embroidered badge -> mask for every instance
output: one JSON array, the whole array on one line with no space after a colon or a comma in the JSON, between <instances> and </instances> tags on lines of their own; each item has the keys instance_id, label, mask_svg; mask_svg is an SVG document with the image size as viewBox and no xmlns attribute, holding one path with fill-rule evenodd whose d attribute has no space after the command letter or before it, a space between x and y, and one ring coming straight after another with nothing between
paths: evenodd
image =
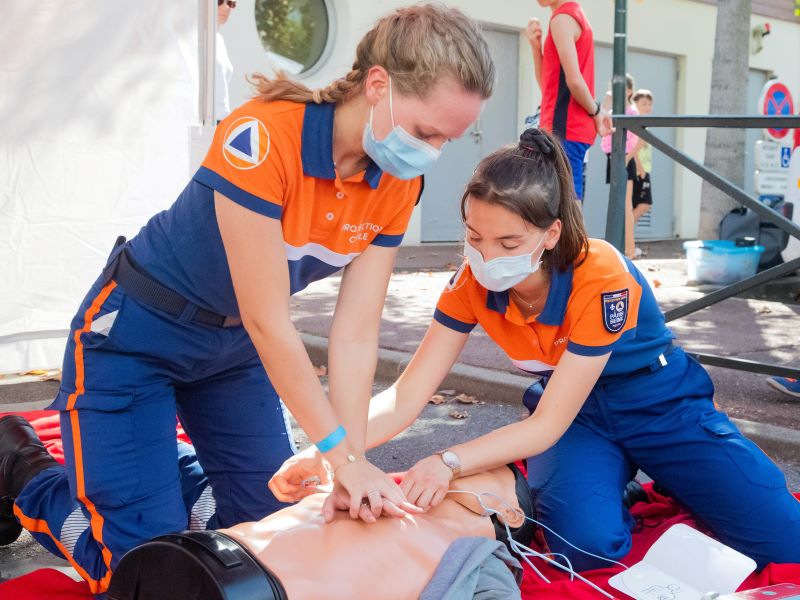
<instances>
[{"instance_id":1,"label":"embroidered badge","mask_svg":"<svg viewBox=\"0 0 800 600\"><path fill-rule=\"evenodd\" d=\"M628 288L620 291L601 293L601 299L603 310L603 320L605 328L611 333L617 333L622 330L627 320L629 291Z\"/></svg>"},{"instance_id":2,"label":"embroidered badge","mask_svg":"<svg viewBox=\"0 0 800 600\"><path fill-rule=\"evenodd\" d=\"M227 130L222 150L225 160L232 166L241 170L247 170L257 167L266 159L270 148L270 137L268 131L263 123L253 117L242 117L234 121Z\"/></svg>"}]
</instances>

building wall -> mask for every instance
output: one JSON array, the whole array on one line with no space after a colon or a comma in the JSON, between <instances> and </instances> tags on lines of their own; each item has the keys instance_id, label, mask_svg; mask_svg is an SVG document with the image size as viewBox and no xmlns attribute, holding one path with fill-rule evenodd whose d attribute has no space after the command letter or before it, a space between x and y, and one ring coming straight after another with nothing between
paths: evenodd
<instances>
[{"instance_id":1,"label":"building wall","mask_svg":"<svg viewBox=\"0 0 800 600\"><path fill-rule=\"evenodd\" d=\"M716 5L697 0L628 0L628 46L632 48L676 56L679 66L677 107L680 114L708 114L715 25ZM348 71L358 41L380 15L409 2L396 0L331 0L335 10L336 34L329 58L323 66L304 79L309 86L321 86ZM750 67L780 76L791 89L797 104L800 99L800 67L796 58L800 55L800 24L797 19L790 20L754 15L750 18L752 26L766 22L771 24L771 34L765 38L763 51L750 57ZM232 101L236 103L249 97L250 92L241 75L256 68L265 70L269 68L263 51L244 12L252 13L254 0L240 0L237 13L222 31L238 75L232 89ZM501 11L497 4L478 0L449 0L448 4L457 6L489 27L518 31L521 36L529 18L536 16L546 25L550 10L540 8L533 0L503 0ZM678 167L675 171L674 233L681 237L695 237L699 222L701 179ZM521 129L524 118L539 104L540 94L534 82L532 60L527 41L521 37L520 49L518 119ZM613 44L614 0L591 0L583 3L598 43ZM684 129L677 132L677 145L695 159L702 160L705 146L705 129ZM406 243L418 243L420 227L418 213L413 216ZM755 113L756 107L749 107L749 112ZM595 90L600 97L605 90Z\"/></svg>"}]
</instances>

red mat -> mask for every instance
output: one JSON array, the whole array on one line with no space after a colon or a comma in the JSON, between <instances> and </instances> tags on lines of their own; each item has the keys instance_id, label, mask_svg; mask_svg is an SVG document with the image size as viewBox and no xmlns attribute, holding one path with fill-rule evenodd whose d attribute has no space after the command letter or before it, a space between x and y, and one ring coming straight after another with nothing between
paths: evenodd
<instances>
[{"instance_id":1,"label":"red mat","mask_svg":"<svg viewBox=\"0 0 800 600\"><path fill-rule=\"evenodd\" d=\"M634 534L632 551L622 562L631 565L641 560L648 549L668 528L677 523L684 523L702 530L687 511L672 499L658 494L646 485L649 502L641 502L632 507L632 513L641 520L642 528ZM0 600L47 600L56 598L67 600L90 600L92 596L85 582L75 582L66 575L53 569L41 569L29 574L0 584ZM601 595L581 581L569 581L569 577L558 570L535 561L536 565L552 583L544 583L527 565L522 585L522 596L524 600L597 600ZM61 444L58 413L51 411L36 411L21 414L31 421L44 444L57 460L63 463L63 450ZM800 583L800 565L788 564L771 564L760 573L751 575L739 589L744 590L780 583ZM626 597L608 585L607 580L622 568L610 568L581 573L588 579L614 596ZM178 437L184 441L189 441L182 429L178 426Z\"/></svg>"}]
</instances>

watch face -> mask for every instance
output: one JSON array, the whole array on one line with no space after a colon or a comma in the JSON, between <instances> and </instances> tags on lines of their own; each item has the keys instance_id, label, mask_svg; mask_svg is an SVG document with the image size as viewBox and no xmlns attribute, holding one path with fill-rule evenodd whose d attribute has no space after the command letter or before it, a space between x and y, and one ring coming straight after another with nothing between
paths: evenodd
<instances>
[{"instance_id":1,"label":"watch face","mask_svg":"<svg viewBox=\"0 0 800 600\"><path fill-rule=\"evenodd\" d=\"M450 451L446 451L442 453L442 459L445 464L452 469L456 469L460 468L460 461L456 454Z\"/></svg>"}]
</instances>

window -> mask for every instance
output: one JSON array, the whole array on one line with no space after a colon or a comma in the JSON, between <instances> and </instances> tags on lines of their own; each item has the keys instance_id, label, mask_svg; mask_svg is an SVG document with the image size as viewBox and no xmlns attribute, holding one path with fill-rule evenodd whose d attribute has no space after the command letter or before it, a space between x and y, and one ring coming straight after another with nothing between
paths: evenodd
<instances>
[{"instance_id":1,"label":"window","mask_svg":"<svg viewBox=\"0 0 800 600\"><path fill-rule=\"evenodd\" d=\"M282 70L291 75L296 75L307 72L320 62L328 49L331 25L331 13L327 0L255 0L255 18L260 40L276 70Z\"/></svg>"}]
</instances>

